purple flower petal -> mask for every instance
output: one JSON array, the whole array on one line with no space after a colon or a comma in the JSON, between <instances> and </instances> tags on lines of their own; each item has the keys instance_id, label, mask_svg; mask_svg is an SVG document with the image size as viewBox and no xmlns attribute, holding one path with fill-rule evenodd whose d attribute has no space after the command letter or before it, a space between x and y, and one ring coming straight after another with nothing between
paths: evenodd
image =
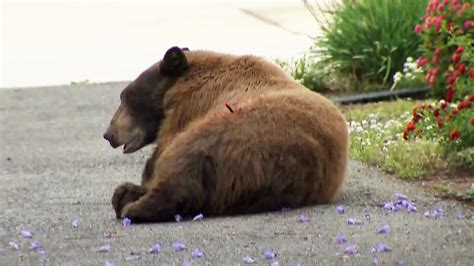
<instances>
[{"instance_id":1,"label":"purple flower petal","mask_svg":"<svg viewBox=\"0 0 474 266\"><path fill-rule=\"evenodd\" d=\"M31 242L30 245L29 249L32 250L36 250L41 247L37 242Z\"/></svg>"},{"instance_id":2,"label":"purple flower petal","mask_svg":"<svg viewBox=\"0 0 474 266\"><path fill-rule=\"evenodd\" d=\"M156 244L153 244L149 251L150 254L154 254L154 255L158 254L161 250L161 247L159 243L154 243Z\"/></svg>"},{"instance_id":3,"label":"purple flower petal","mask_svg":"<svg viewBox=\"0 0 474 266\"><path fill-rule=\"evenodd\" d=\"M396 262L396 266L406 266L407 264L402 260L400 260Z\"/></svg>"},{"instance_id":4,"label":"purple flower petal","mask_svg":"<svg viewBox=\"0 0 474 266\"><path fill-rule=\"evenodd\" d=\"M123 227L127 227L131 225L132 223L131 219L130 219L126 217L126 219L125 217L122 221L122 225Z\"/></svg>"},{"instance_id":5,"label":"purple flower petal","mask_svg":"<svg viewBox=\"0 0 474 266\"><path fill-rule=\"evenodd\" d=\"M105 253L111 251L111 244L105 244L107 245L100 246L98 249L99 252L101 253Z\"/></svg>"},{"instance_id":6,"label":"purple flower petal","mask_svg":"<svg viewBox=\"0 0 474 266\"><path fill-rule=\"evenodd\" d=\"M80 219L76 219L72 222L72 226L75 228L78 228L80 224Z\"/></svg>"},{"instance_id":7,"label":"purple flower petal","mask_svg":"<svg viewBox=\"0 0 474 266\"><path fill-rule=\"evenodd\" d=\"M351 225L360 225L362 222L359 220L357 220L353 218L349 218L348 220L348 224Z\"/></svg>"},{"instance_id":8,"label":"purple flower petal","mask_svg":"<svg viewBox=\"0 0 474 266\"><path fill-rule=\"evenodd\" d=\"M247 255L247 256L244 257L243 260L246 264L253 264L255 261L251 257Z\"/></svg>"},{"instance_id":9,"label":"purple flower petal","mask_svg":"<svg viewBox=\"0 0 474 266\"><path fill-rule=\"evenodd\" d=\"M387 252L391 251L390 247L385 244L381 243L379 243L375 245L376 246L371 249L371 252Z\"/></svg>"},{"instance_id":10,"label":"purple flower petal","mask_svg":"<svg viewBox=\"0 0 474 266\"><path fill-rule=\"evenodd\" d=\"M441 217L444 216L444 211L440 208L436 208L438 209L433 210L431 214L431 217L436 219Z\"/></svg>"},{"instance_id":11,"label":"purple flower petal","mask_svg":"<svg viewBox=\"0 0 474 266\"><path fill-rule=\"evenodd\" d=\"M395 193L394 197L398 200L400 201L404 200L408 200L408 197L406 195L399 193Z\"/></svg>"},{"instance_id":12,"label":"purple flower petal","mask_svg":"<svg viewBox=\"0 0 474 266\"><path fill-rule=\"evenodd\" d=\"M203 256L204 255L202 251L198 248L197 248L193 250L192 253L192 258L199 258Z\"/></svg>"},{"instance_id":13,"label":"purple flower petal","mask_svg":"<svg viewBox=\"0 0 474 266\"><path fill-rule=\"evenodd\" d=\"M11 241L9 242L9 246L10 246L12 250L18 250L20 248L20 244L16 241Z\"/></svg>"},{"instance_id":14,"label":"purple flower petal","mask_svg":"<svg viewBox=\"0 0 474 266\"><path fill-rule=\"evenodd\" d=\"M372 265L374 266L378 265L378 260L375 256L372 260Z\"/></svg>"},{"instance_id":15,"label":"purple flower petal","mask_svg":"<svg viewBox=\"0 0 474 266\"><path fill-rule=\"evenodd\" d=\"M181 215L177 214L174 216L176 222L181 222L182 220L182 219Z\"/></svg>"},{"instance_id":16,"label":"purple flower petal","mask_svg":"<svg viewBox=\"0 0 474 266\"><path fill-rule=\"evenodd\" d=\"M190 262L185 260L185 261L182 262L181 266L189 266L192 264Z\"/></svg>"},{"instance_id":17,"label":"purple flower petal","mask_svg":"<svg viewBox=\"0 0 474 266\"><path fill-rule=\"evenodd\" d=\"M343 214L345 211L345 207L342 205L340 205L335 208L335 209L338 214Z\"/></svg>"},{"instance_id":18,"label":"purple flower petal","mask_svg":"<svg viewBox=\"0 0 474 266\"><path fill-rule=\"evenodd\" d=\"M417 212L417 210L416 206L411 203L410 202L406 208L408 212Z\"/></svg>"},{"instance_id":19,"label":"purple flower petal","mask_svg":"<svg viewBox=\"0 0 474 266\"><path fill-rule=\"evenodd\" d=\"M392 202L386 202L382 207L382 209L386 211L390 211L395 210L395 208Z\"/></svg>"},{"instance_id":20,"label":"purple flower petal","mask_svg":"<svg viewBox=\"0 0 474 266\"><path fill-rule=\"evenodd\" d=\"M32 238L32 234L31 231L27 230L21 230L21 236L24 238L28 238L28 239Z\"/></svg>"},{"instance_id":21,"label":"purple flower petal","mask_svg":"<svg viewBox=\"0 0 474 266\"><path fill-rule=\"evenodd\" d=\"M403 207L401 203L398 203L394 205L394 207L393 211L395 211L396 212L401 210L402 208Z\"/></svg>"},{"instance_id":22,"label":"purple flower petal","mask_svg":"<svg viewBox=\"0 0 474 266\"><path fill-rule=\"evenodd\" d=\"M429 211L425 211L423 215L426 217L427 217L431 214L430 213Z\"/></svg>"},{"instance_id":23,"label":"purple flower petal","mask_svg":"<svg viewBox=\"0 0 474 266\"><path fill-rule=\"evenodd\" d=\"M201 221L204 217L202 213L201 213L197 215L191 220L194 221Z\"/></svg>"},{"instance_id":24,"label":"purple flower petal","mask_svg":"<svg viewBox=\"0 0 474 266\"><path fill-rule=\"evenodd\" d=\"M279 265L279 262L277 260L273 260L270 265L271 266L275 266Z\"/></svg>"},{"instance_id":25,"label":"purple flower petal","mask_svg":"<svg viewBox=\"0 0 474 266\"><path fill-rule=\"evenodd\" d=\"M276 257L276 255L273 251L269 250L264 251L264 254L263 254L266 259L268 260L272 259Z\"/></svg>"},{"instance_id":26,"label":"purple flower petal","mask_svg":"<svg viewBox=\"0 0 474 266\"><path fill-rule=\"evenodd\" d=\"M187 249L185 244L183 242L179 241L175 241L172 245L175 251L183 251Z\"/></svg>"},{"instance_id":27,"label":"purple flower petal","mask_svg":"<svg viewBox=\"0 0 474 266\"><path fill-rule=\"evenodd\" d=\"M41 247L41 248L38 249L38 254L42 254L40 255L46 254L46 250L45 249Z\"/></svg>"},{"instance_id":28,"label":"purple flower petal","mask_svg":"<svg viewBox=\"0 0 474 266\"><path fill-rule=\"evenodd\" d=\"M302 222L307 222L311 219L309 217L303 214L302 213L299 217L299 221Z\"/></svg>"},{"instance_id":29,"label":"purple flower petal","mask_svg":"<svg viewBox=\"0 0 474 266\"><path fill-rule=\"evenodd\" d=\"M340 234L336 236L335 240L337 244L341 244L346 242L347 240L344 235Z\"/></svg>"},{"instance_id":30,"label":"purple flower petal","mask_svg":"<svg viewBox=\"0 0 474 266\"><path fill-rule=\"evenodd\" d=\"M344 253L348 255L352 255L356 253L357 253L357 246L355 245L351 245L347 246L344 250Z\"/></svg>"},{"instance_id":31,"label":"purple flower petal","mask_svg":"<svg viewBox=\"0 0 474 266\"><path fill-rule=\"evenodd\" d=\"M382 234L388 233L390 232L390 228L388 224L386 224L382 226L377 229L377 233Z\"/></svg>"},{"instance_id":32,"label":"purple flower petal","mask_svg":"<svg viewBox=\"0 0 474 266\"><path fill-rule=\"evenodd\" d=\"M137 253L133 253L133 251L130 255L125 258L126 261L136 260L140 258L140 255Z\"/></svg>"},{"instance_id":33,"label":"purple flower petal","mask_svg":"<svg viewBox=\"0 0 474 266\"><path fill-rule=\"evenodd\" d=\"M105 266L115 266L117 265L113 262L109 261L105 261Z\"/></svg>"}]
</instances>

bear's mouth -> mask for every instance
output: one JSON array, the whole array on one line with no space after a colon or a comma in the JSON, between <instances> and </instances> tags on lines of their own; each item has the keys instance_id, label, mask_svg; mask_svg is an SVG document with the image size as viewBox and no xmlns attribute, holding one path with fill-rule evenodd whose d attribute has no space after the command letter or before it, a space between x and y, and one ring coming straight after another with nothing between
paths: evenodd
<instances>
[{"instance_id":1,"label":"bear's mouth","mask_svg":"<svg viewBox=\"0 0 474 266\"><path fill-rule=\"evenodd\" d=\"M123 154L127 154L132 153L136 151L140 148L141 148L140 142L140 138L138 137L136 137L131 140L123 145Z\"/></svg>"}]
</instances>

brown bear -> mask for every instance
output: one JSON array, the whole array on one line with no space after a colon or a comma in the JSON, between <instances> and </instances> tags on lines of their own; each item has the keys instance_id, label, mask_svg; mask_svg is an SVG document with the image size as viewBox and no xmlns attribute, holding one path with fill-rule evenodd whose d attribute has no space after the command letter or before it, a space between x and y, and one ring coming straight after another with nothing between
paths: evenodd
<instances>
[{"instance_id":1,"label":"brown bear","mask_svg":"<svg viewBox=\"0 0 474 266\"><path fill-rule=\"evenodd\" d=\"M296 82L278 66L255 56L237 56L207 51L193 51L172 47L165 54L163 59L143 72L123 90L120 96L121 102L104 136L114 148L123 145L123 153L132 153L151 143L157 144L153 154L146 162L140 186L129 183L117 187L112 198L112 204L118 218L128 218L135 222L155 222L171 220L175 214L192 215L199 213L209 216L242 214L277 210L283 207L296 208L308 205L328 203L335 199L344 183L348 160L348 129L342 114L329 100L317 93L311 91Z\"/></svg>"}]
</instances>

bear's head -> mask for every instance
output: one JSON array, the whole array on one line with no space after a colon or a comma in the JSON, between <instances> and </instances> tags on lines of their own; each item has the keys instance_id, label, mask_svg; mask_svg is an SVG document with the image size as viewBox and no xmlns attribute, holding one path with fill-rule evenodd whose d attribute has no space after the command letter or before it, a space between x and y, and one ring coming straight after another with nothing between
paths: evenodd
<instances>
[{"instance_id":1,"label":"bear's head","mask_svg":"<svg viewBox=\"0 0 474 266\"><path fill-rule=\"evenodd\" d=\"M165 54L162 60L152 66L143 72L122 91L120 95L121 102L112 119L103 137L115 148L123 145L123 153L132 153L153 142L156 138L161 122L164 117L163 100L166 91L171 88L176 81L188 68L188 62L183 51L187 48L181 49L177 47L171 47Z\"/></svg>"}]
</instances>

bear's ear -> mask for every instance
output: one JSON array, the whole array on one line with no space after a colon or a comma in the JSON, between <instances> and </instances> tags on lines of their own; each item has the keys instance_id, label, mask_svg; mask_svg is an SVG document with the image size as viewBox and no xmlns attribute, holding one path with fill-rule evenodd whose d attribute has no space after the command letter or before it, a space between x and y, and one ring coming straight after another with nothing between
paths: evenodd
<instances>
[{"instance_id":1,"label":"bear's ear","mask_svg":"<svg viewBox=\"0 0 474 266\"><path fill-rule=\"evenodd\" d=\"M165 53L164 57L160 66L160 70L165 74L167 75L178 76L185 72L188 66L188 63L185 55L183 51L178 47L172 47Z\"/></svg>"}]
</instances>

